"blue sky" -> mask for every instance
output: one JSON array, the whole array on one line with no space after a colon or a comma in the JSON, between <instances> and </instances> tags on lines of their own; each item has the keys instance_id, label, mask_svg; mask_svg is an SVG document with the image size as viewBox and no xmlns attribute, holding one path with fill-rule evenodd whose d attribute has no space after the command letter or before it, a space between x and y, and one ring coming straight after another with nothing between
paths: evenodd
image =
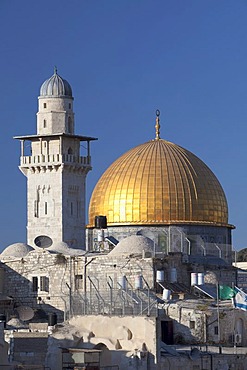
<instances>
[{"instance_id":1,"label":"blue sky","mask_svg":"<svg viewBox=\"0 0 247 370\"><path fill-rule=\"evenodd\" d=\"M93 170L89 173L87 183L87 205L91 193L100 176L111 163L130 148L154 138L155 109L161 110L161 137L190 150L206 163L219 179L227 196L229 208L229 222L237 226L233 233L233 244L236 249L247 248L246 220L247 208L247 163L247 0L65 0L43 0L39 2L31 0L0 0L0 7L0 90L1 124L0 147L2 162L2 172L0 185L1 203L1 229L0 250L15 242L26 242L26 179L18 169L20 150L18 141L12 140L13 136L32 134L36 132L37 99L42 82L52 75L54 65L58 66L58 73L71 84L75 101L76 134L99 137L98 141L92 143L92 154Z\"/></svg>"}]
</instances>

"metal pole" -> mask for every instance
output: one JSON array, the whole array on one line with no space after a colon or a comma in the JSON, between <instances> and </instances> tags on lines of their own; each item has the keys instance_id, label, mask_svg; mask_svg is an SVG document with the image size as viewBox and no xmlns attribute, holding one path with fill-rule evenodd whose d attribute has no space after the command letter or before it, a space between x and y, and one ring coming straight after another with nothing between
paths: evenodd
<instances>
[{"instance_id":1,"label":"metal pole","mask_svg":"<svg viewBox=\"0 0 247 370\"><path fill-rule=\"evenodd\" d=\"M219 251L219 258L223 257L222 256L222 252L218 245L215 243L214 244Z\"/></svg>"},{"instance_id":2,"label":"metal pole","mask_svg":"<svg viewBox=\"0 0 247 370\"><path fill-rule=\"evenodd\" d=\"M24 155L24 140L20 140L21 144L21 157L25 156Z\"/></svg>"},{"instance_id":3,"label":"metal pole","mask_svg":"<svg viewBox=\"0 0 247 370\"><path fill-rule=\"evenodd\" d=\"M85 255L84 266L83 277L84 279L83 284L84 300L84 314L87 314L87 291L86 291L87 289L86 282L87 284L86 279L86 270L87 262L87 258Z\"/></svg>"},{"instance_id":4,"label":"metal pole","mask_svg":"<svg viewBox=\"0 0 247 370\"><path fill-rule=\"evenodd\" d=\"M203 250L203 255L206 256L206 249L202 244L201 246Z\"/></svg>"},{"instance_id":5,"label":"metal pole","mask_svg":"<svg viewBox=\"0 0 247 370\"><path fill-rule=\"evenodd\" d=\"M171 229L170 231L171 227L169 224L168 229L168 253L171 252Z\"/></svg>"},{"instance_id":6,"label":"metal pole","mask_svg":"<svg viewBox=\"0 0 247 370\"><path fill-rule=\"evenodd\" d=\"M180 233L180 236L181 240L180 238L181 246L181 248L180 246L181 250L181 254L183 251L183 232L177 228L176 228L179 233Z\"/></svg>"},{"instance_id":7,"label":"metal pole","mask_svg":"<svg viewBox=\"0 0 247 370\"><path fill-rule=\"evenodd\" d=\"M72 299L71 290L71 286L69 286L69 285L66 281L66 284L69 290L69 320L71 317L71 303Z\"/></svg>"},{"instance_id":8,"label":"metal pole","mask_svg":"<svg viewBox=\"0 0 247 370\"><path fill-rule=\"evenodd\" d=\"M219 334L221 334L220 327L220 318L219 303L219 283L218 280L216 285L217 291L217 312L218 328L218 343L220 343L220 339L221 335Z\"/></svg>"},{"instance_id":9,"label":"metal pole","mask_svg":"<svg viewBox=\"0 0 247 370\"><path fill-rule=\"evenodd\" d=\"M189 244L188 249L188 255L192 254L191 253L191 241L186 237L185 239L188 243Z\"/></svg>"}]
</instances>

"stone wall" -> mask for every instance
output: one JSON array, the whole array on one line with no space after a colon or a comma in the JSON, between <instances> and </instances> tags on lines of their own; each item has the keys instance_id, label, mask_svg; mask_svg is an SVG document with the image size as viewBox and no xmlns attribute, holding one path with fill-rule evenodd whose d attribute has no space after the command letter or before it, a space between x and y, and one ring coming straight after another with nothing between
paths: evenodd
<instances>
[{"instance_id":1,"label":"stone wall","mask_svg":"<svg viewBox=\"0 0 247 370\"><path fill-rule=\"evenodd\" d=\"M5 274L4 294L14 298L16 305L26 305L49 312L53 311L57 312L60 321L74 314L86 314L83 302L91 300L94 305L96 298L100 304L106 300L109 304L110 296L114 292L119 297L119 291L121 284L126 283L124 289L128 295L142 287L145 291L156 292L162 294L163 289L156 281L157 271L163 271L165 279L162 285L166 287L173 281L175 270L175 280L190 290L190 280L192 272L204 272L206 282L216 283L217 280L222 284L232 285L235 274L235 270L215 267L208 271L209 266L193 265L183 262L183 257L181 253L173 253L162 258L123 257L119 256L113 257L109 254L92 254L85 256L71 256L55 253L40 249L31 252L23 258L15 258L2 260ZM137 290L141 292L142 288ZM138 288L137 284L141 284Z\"/></svg>"},{"instance_id":2,"label":"stone wall","mask_svg":"<svg viewBox=\"0 0 247 370\"><path fill-rule=\"evenodd\" d=\"M8 359L8 345L6 341L5 342L4 333L4 322L0 322L0 368L4 365L5 365L9 364Z\"/></svg>"},{"instance_id":3,"label":"stone wall","mask_svg":"<svg viewBox=\"0 0 247 370\"><path fill-rule=\"evenodd\" d=\"M28 306L36 310L43 310L45 313L56 312L61 321L69 311L71 276L75 276L72 270L73 266L70 259L58 254L54 254L44 251L33 251L25 257L20 259L5 260L2 266L5 272L5 276L4 293L8 296L14 297L15 306ZM37 279L36 281L37 285L35 290L33 279Z\"/></svg>"},{"instance_id":4,"label":"stone wall","mask_svg":"<svg viewBox=\"0 0 247 370\"><path fill-rule=\"evenodd\" d=\"M131 369L136 369L145 370L148 368L151 370L158 369L157 364L156 327L156 318L124 316L126 317L112 317L100 315L95 316L90 315L74 317L64 328L55 330L49 340L48 354L46 365L54 370L61 370L61 360L59 347L65 347L67 346L102 350L100 364L102 366L118 365L120 370ZM149 361L149 367L146 366Z\"/></svg>"},{"instance_id":5,"label":"stone wall","mask_svg":"<svg viewBox=\"0 0 247 370\"><path fill-rule=\"evenodd\" d=\"M247 357L245 353L241 353L233 354L235 353L227 354L201 352L195 348L194 350L181 353L181 354L176 356L172 356L167 354L162 357L160 363L159 367L157 367L157 370L167 369L186 370L228 370L232 369L237 370L247 370Z\"/></svg>"},{"instance_id":6,"label":"stone wall","mask_svg":"<svg viewBox=\"0 0 247 370\"><path fill-rule=\"evenodd\" d=\"M194 344L198 343L217 344L229 346L237 345L238 346L247 346L247 326L244 311L235 309L231 306L231 302L225 303L220 303L218 307L210 301L194 300L188 300L186 301L172 302L165 305L164 310L167 316L173 322L173 334L174 344ZM237 342L235 336L238 335Z\"/></svg>"}]
</instances>

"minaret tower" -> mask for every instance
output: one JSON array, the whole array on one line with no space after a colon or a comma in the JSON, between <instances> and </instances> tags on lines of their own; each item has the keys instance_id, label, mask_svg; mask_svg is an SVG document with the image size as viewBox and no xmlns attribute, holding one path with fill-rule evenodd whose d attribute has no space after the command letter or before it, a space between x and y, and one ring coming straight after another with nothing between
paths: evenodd
<instances>
[{"instance_id":1,"label":"minaret tower","mask_svg":"<svg viewBox=\"0 0 247 370\"><path fill-rule=\"evenodd\" d=\"M90 141L98 139L90 137L75 135L74 130L74 118L72 90L68 82L59 76L55 67L53 76L42 84L38 100L37 135L22 136L14 137L21 141L20 169L27 178L27 243L32 246L36 246L44 248L56 243L65 242L72 248L80 248L85 249L85 186L87 173L91 170ZM27 146L25 142L29 142L30 153L25 153ZM80 145L83 141L84 157L81 153Z\"/></svg>"}]
</instances>

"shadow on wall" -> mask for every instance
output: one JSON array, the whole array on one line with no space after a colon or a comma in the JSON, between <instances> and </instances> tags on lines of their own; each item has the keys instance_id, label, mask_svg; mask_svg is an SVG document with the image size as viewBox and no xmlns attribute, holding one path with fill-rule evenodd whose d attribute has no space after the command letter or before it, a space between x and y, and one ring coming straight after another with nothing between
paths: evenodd
<instances>
[{"instance_id":1,"label":"shadow on wall","mask_svg":"<svg viewBox=\"0 0 247 370\"><path fill-rule=\"evenodd\" d=\"M0 269L4 271L3 278L3 290L2 294L5 298L5 300L0 300L0 314L4 315L7 322L13 318L18 319L22 322L27 324L34 322L47 322L49 325L49 320L54 320L55 315L59 322L64 320L64 312L56 308L49 302L53 298L50 294L50 287L49 276L46 276L46 272L29 271L27 270L22 260L16 260L16 264L22 264L23 272L23 275L13 269L4 263L0 263ZM62 296L61 294L61 301L64 302L64 307L69 307L69 294ZM30 278L28 280L24 275L25 274L29 274Z\"/></svg>"},{"instance_id":2,"label":"shadow on wall","mask_svg":"<svg viewBox=\"0 0 247 370\"><path fill-rule=\"evenodd\" d=\"M88 366L93 366L103 368L107 368L110 366L116 366L116 369L126 369L135 364L139 363L139 365L143 362L143 358L137 355L132 357L127 357L127 352L120 349L113 350L109 350L105 344L101 342L95 345L89 342L84 342L83 337L78 337L73 334L73 339L61 339L50 337L48 341L48 349L46 359L46 366L54 370L59 370L64 367L71 368L83 366L86 362ZM142 368L141 365L137 368Z\"/></svg>"}]
</instances>

